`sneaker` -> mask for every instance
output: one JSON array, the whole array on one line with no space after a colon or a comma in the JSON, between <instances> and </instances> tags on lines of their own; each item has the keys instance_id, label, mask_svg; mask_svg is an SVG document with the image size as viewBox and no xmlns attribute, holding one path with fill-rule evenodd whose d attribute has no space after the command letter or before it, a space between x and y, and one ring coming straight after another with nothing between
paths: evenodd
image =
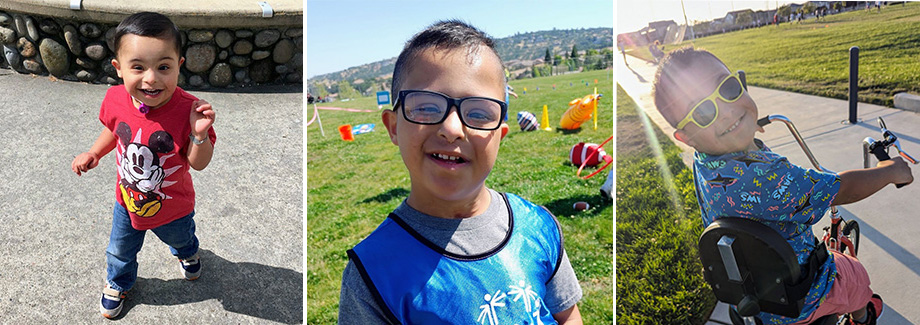
<instances>
[{"instance_id":1,"label":"sneaker","mask_svg":"<svg viewBox=\"0 0 920 325\"><path fill-rule=\"evenodd\" d=\"M846 316L847 320L846 324L851 325L874 325L878 324L878 320L882 314L884 305L881 297L877 294L873 294L866 308L867 315L865 323L860 323L854 320L850 314Z\"/></svg>"},{"instance_id":2,"label":"sneaker","mask_svg":"<svg viewBox=\"0 0 920 325\"><path fill-rule=\"evenodd\" d=\"M104 289L101 301L100 311L103 316L110 319L118 316L122 309L124 300L126 297L126 292L119 291L112 288L107 284Z\"/></svg>"},{"instance_id":3,"label":"sneaker","mask_svg":"<svg viewBox=\"0 0 920 325\"><path fill-rule=\"evenodd\" d=\"M189 258L185 259L179 259L181 270L186 280L191 281L198 279L200 275L201 271L201 265L199 256L196 252L196 254Z\"/></svg>"}]
</instances>

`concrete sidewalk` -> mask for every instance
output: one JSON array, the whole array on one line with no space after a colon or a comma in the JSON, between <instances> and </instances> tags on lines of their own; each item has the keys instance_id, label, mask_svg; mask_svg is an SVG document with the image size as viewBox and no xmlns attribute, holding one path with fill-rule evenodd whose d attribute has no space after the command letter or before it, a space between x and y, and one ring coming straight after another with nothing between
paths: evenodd
<instances>
[{"instance_id":1,"label":"concrete sidewalk","mask_svg":"<svg viewBox=\"0 0 920 325\"><path fill-rule=\"evenodd\" d=\"M302 92L300 85L259 89L262 93L190 92L211 102L217 112L215 128L218 137L212 162L204 171L191 171L197 194L196 221L203 267L201 278L191 283L182 279L177 261L153 233L148 231L145 244L138 256L140 266L137 283L128 296L122 318L115 322L135 324L226 324L303 323L303 311ZM107 86L58 81L0 69L0 125L3 141L0 150L0 304L0 323L31 324L68 324L109 323L98 312L106 272L105 255L115 198L115 154L103 157L98 167L79 177L70 170L73 156L88 150L103 128L97 117Z\"/></svg>"},{"instance_id":2,"label":"concrete sidewalk","mask_svg":"<svg viewBox=\"0 0 920 325\"><path fill-rule=\"evenodd\" d=\"M914 297L920 285L920 242L916 237L920 230L916 221L920 205L920 186L914 184L900 189L890 186L860 202L838 207L845 220L859 220L862 235L858 256L870 275L873 290L883 297L885 304L882 324L907 324L920 323L920 301ZM862 141L865 137L882 138L875 118L879 116L884 118L888 128L898 135L903 149L915 157L920 156L920 114L876 105L859 103L858 116L862 121L854 125L843 123L848 117L848 101L754 87L749 87L750 94L756 103L761 117L771 114L785 115L792 120L821 165L836 172L862 168ZM651 88L657 66L628 55L627 66L619 59L617 81L624 89L665 133L672 137L674 129L667 124L655 108L651 94ZM787 156L792 163L808 167L812 166L784 125L766 125L766 133L757 135L775 152ZM709 324L730 324L725 304L720 304L714 311ZM678 143L684 150L684 162L692 161L692 149L671 138L672 142ZM822 233L821 228L830 225L829 218L823 218L813 229L817 236ZM914 167L914 176L920 179L920 169ZM745 67L731 67L739 70Z\"/></svg>"}]
</instances>

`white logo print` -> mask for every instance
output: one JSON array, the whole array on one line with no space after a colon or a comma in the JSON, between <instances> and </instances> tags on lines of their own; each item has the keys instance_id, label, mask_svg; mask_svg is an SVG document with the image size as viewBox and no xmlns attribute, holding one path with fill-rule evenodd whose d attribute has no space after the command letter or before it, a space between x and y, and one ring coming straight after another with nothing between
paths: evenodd
<instances>
[{"instance_id":1,"label":"white logo print","mask_svg":"<svg viewBox=\"0 0 920 325\"><path fill-rule=\"evenodd\" d=\"M500 302L507 296L498 289L494 295L486 294L483 299L489 303L482 305L479 307L482 311L477 319L480 324L483 324L484 320L488 319L490 325L498 325L498 321L495 309L496 306L500 307L504 307L506 303Z\"/></svg>"}]
</instances>

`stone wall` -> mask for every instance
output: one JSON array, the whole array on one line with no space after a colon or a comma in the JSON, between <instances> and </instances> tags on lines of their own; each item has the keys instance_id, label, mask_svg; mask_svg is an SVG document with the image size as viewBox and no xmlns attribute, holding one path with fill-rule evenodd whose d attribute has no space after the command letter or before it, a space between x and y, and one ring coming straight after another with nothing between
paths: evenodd
<instances>
[{"instance_id":1,"label":"stone wall","mask_svg":"<svg viewBox=\"0 0 920 325\"><path fill-rule=\"evenodd\" d=\"M202 29L182 30L182 55L187 59L180 70L179 87L194 89L213 87L232 87L264 84L301 83L303 78L303 42L302 27L290 27L255 29ZM3 55L0 59L0 68L12 69L18 72L53 76L59 79L97 83L117 84L121 83L111 62L114 54L112 40L116 25L74 21L59 18L0 11L0 42L3 48Z\"/></svg>"}]
</instances>

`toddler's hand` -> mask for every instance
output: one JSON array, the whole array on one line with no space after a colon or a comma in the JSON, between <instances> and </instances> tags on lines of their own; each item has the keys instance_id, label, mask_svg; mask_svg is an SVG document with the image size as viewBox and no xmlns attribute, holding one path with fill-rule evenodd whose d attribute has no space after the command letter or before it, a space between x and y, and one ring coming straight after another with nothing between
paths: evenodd
<instances>
[{"instance_id":1,"label":"toddler's hand","mask_svg":"<svg viewBox=\"0 0 920 325\"><path fill-rule=\"evenodd\" d=\"M206 100L198 100L193 103L189 118L192 134L199 139L203 139L209 137L207 132L211 127L215 120L216 114L211 105Z\"/></svg>"},{"instance_id":2,"label":"toddler's hand","mask_svg":"<svg viewBox=\"0 0 920 325\"><path fill-rule=\"evenodd\" d=\"M889 171L890 182L896 184L903 184L905 185L909 184L914 180L910 169L910 165L906 163L901 157L896 157L890 160L882 161L878 162L877 167L882 167Z\"/></svg>"},{"instance_id":3,"label":"toddler's hand","mask_svg":"<svg viewBox=\"0 0 920 325\"><path fill-rule=\"evenodd\" d=\"M97 166L99 161L99 157L92 153L88 152L84 152L75 157L72 163L72 169L79 177L83 173Z\"/></svg>"}]
</instances>

